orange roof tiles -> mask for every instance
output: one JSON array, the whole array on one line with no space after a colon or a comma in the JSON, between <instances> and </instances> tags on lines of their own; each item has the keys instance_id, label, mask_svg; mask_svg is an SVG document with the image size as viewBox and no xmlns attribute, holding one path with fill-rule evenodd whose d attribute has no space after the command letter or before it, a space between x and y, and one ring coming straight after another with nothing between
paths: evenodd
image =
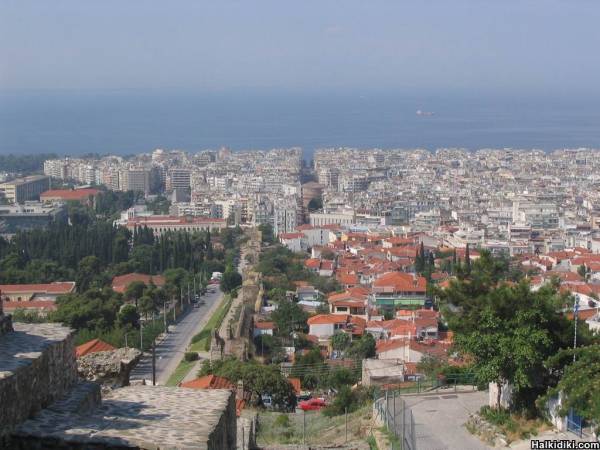
<instances>
[{"instance_id":1,"label":"orange roof tiles","mask_svg":"<svg viewBox=\"0 0 600 450\"><path fill-rule=\"evenodd\" d=\"M19 301L6 301L6 300L2 302L4 311L11 311L21 309L31 309L46 310L53 311L57 309L56 302L47 300Z\"/></svg>"},{"instance_id":2,"label":"orange roof tiles","mask_svg":"<svg viewBox=\"0 0 600 450\"><path fill-rule=\"evenodd\" d=\"M131 283L138 281L142 282L146 285L154 284L158 287L163 287L166 283L166 279L161 275L151 275L136 273L131 273L123 275L114 277L112 281L112 289L116 292L123 293Z\"/></svg>"},{"instance_id":3,"label":"orange roof tiles","mask_svg":"<svg viewBox=\"0 0 600 450\"><path fill-rule=\"evenodd\" d=\"M76 356L78 358L82 357L89 354L104 351L108 351L115 350L115 347L97 338L80 345L75 348Z\"/></svg>"},{"instance_id":4,"label":"orange roof tiles","mask_svg":"<svg viewBox=\"0 0 600 450\"><path fill-rule=\"evenodd\" d=\"M75 288L75 282L53 282L55 283L39 284L18 284L0 285L0 290L3 294L24 293L35 293L58 294L56 295L72 293Z\"/></svg>"},{"instance_id":5,"label":"orange roof tiles","mask_svg":"<svg viewBox=\"0 0 600 450\"><path fill-rule=\"evenodd\" d=\"M330 324L347 323L349 316L345 314L320 314L309 318L307 321L308 325Z\"/></svg>"},{"instance_id":6,"label":"orange roof tiles","mask_svg":"<svg viewBox=\"0 0 600 450\"><path fill-rule=\"evenodd\" d=\"M76 200L80 201L99 194L101 190L90 188L86 188L82 189L74 189L76 190L64 189L50 190L43 192L40 196L40 200L49 199L54 199L56 198L68 201L71 200Z\"/></svg>"},{"instance_id":7,"label":"orange roof tiles","mask_svg":"<svg viewBox=\"0 0 600 450\"><path fill-rule=\"evenodd\" d=\"M288 379L287 377L288 382L291 384L293 389L296 394L297 395L301 393L301 382L300 378L289 377Z\"/></svg>"},{"instance_id":8,"label":"orange roof tiles","mask_svg":"<svg viewBox=\"0 0 600 450\"><path fill-rule=\"evenodd\" d=\"M396 292L419 292L424 293L426 290L426 279L420 276L416 276L412 274L399 272L390 272L382 276L374 281L373 286L377 288L392 288Z\"/></svg>"},{"instance_id":9,"label":"orange roof tiles","mask_svg":"<svg viewBox=\"0 0 600 450\"><path fill-rule=\"evenodd\" d=\"M180 383L180 387L190 388L197 389L233 389L236 387L228 379L211 374L183 383Z\"/></svg>"}]
</instances>

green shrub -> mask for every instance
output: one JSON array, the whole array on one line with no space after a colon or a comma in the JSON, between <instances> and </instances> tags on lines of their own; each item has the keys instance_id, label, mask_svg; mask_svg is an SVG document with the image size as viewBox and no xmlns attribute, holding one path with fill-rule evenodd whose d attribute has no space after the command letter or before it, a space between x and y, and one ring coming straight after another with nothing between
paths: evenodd
<instances>
[{"instance_id":1,"label":"green shrub","mask_svg":"<svg viewBox=\"0 0 600 450\"><path fill-rule=\"evenodd\" d=\"M184 355L184 357L185 361L190 362L196 361L200 358L199 357L198 353L194 352L186 352Z\"/></svg>"},{"instance_id":2,"label":"green shrub","mask_svg":"<svg viewBox=\"0 0 600 450\"><path fill-rule=\"evenodd\" d=\"M286 427L286 428L290 426L290 421L288 415L284 414L280 414L276 419L274 423L276 425L274 426L282 427Z\"/></svg>"}]
</instances>

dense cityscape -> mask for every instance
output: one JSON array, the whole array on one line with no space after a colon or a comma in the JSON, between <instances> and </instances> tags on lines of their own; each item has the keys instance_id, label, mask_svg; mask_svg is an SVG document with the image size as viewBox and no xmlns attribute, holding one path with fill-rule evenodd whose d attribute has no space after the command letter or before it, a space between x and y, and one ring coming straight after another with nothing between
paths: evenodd
<instances>
[{"instance_id":1,"label":"dense cityscape","mask_svg":"<svg viewBox=\"0 0 600 450\"><path fill-rule=\"evenodd\" d=\"M214 448L246 448L307 442L319 422L333 428L331 439L345 449L400 441L404 447L479 448L522 443L529 449L531 431L563 433L570 431L576 407L582 435L595 432L595 387L583 393L573 385L585 369L593 386L600 317L600 200L598 196L600 153L591 149L540 150L441 150L319 149L308 163L299 148L236 152L224 149L194 153L159 149L130 157L96 156L41 159L38 168L3 173L0 213L0 289L9 351L11 331L52 337L61 345L76 345L78 381L70 396L98 395L86 383L100 383L106 407L116 408L114 401L135 397L170 418L160 423L148 419L134 432L109 432L97 442L124 437L142 449L148 433L167 446L174 439L162 431L174 427L178 438L214 442ZM186 401L208 407L195 421L227 414L228 392L233 394L233 425L206 425L221 435L191 432L171 423L177 416L166 405L186 408L176 393L185 388L201 392ZM428 413L403 394L438 396L452 391L450 436L417 437L427 429ZM2 422L13 423L11 442L46 441L50 428L58 426L52 410L19 426L19 411L9 409ZM95 435L107 418L98 409L84 417L74 414L59 427L66 437L80 427ZM568 367L562 378L554 375L578 347L581 360L576 373ZM358 423L374 420L384 431L366 433ZM341 440L335 417L353 423ZM390 408L409 418L399 429ZM126 420L132 410L116 413ZM485 325L489 313L495 326Z\"/></svg>"},{"instance_id":2,"label":"dense cityscape","mask_svg":"<svg viewBox=\"0 0 600 450\"><path fill-rule=\"evenodd\" d=\"M600 449L600 44L600 1L531 0L323 1L77 1L40 2L0 0L0 450L469 450Z\"/></svg>"}]
</instances>

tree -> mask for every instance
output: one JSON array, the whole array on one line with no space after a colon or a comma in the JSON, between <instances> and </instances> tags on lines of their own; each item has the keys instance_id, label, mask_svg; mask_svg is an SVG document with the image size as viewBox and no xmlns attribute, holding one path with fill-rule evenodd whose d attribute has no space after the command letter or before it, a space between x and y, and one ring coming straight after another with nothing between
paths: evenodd
<instances>
[{"instance_id":1,"label":"tree","mask_svg":"<svg viewBox=\"0 0 600 450\"><path fill-rule=\"evenodd\" d=\"M506 381L513 386L515 395L515 407L531 408L537 397L553 383L552 375L544 369L544 361L561 349L570 346L573 332L573 324L559 312L567 299L556 291L555 286L546 286L533 293L528 283L508 284L500 280L509 272L503 259L497 259L482 251L481 258L473 263L471 273L463 280L453 281L449 288L439 292L449 327L454 333L455 350L473 358L473 371L479 383L495 382L499 385L498 400L501 395L501 387ZM583 326L578 328L578 339L582 342L589 342L589 332Z\"/></svg>"},{"instance_id":2,"label":"tree","mask_svg":"<svg viewBox=\"0 0 600 450\"><path fill-rule=\"evenodd\" d=\"M471 265L470 252L469 245L467 242L465 252L465 269L468 275L470 273L471 269Z\"/></svg>"},{"instance_id":3,"label":"tree","mask_svg":"<svg viewBox=\"0 0 600 450\"><path fill-rule=\"evenodd\" d=\"M76 283L79 291L82 292L86 291L90 286L93 280L97 275L100 271L100 260L95 256L87 256L81 260L79 264L76 279Z\"/></svg>"},{"instance_id":4,"label":"tree","mask_svg":"<svg viewBox=\"0 0 600 450\"><path fill-rule=\"evenodd\" d=\"M583 264L582 264L578 267L577 272L585 281L587 278L587 274L588 272L586 266Z\"/></svg>"},{"instance_id":5,"label":"tree","mask_svg":"<svg viewBox=\"0 0 600 450\"><path fill-rule=\"evenodd\" d=\"M344 332L338 332L333 333L335 334L331 338L331 343L334 350L343 351L349 347L351 343L351 338L349 334Z\"/></svg>"},{"instance_id":6,"label":"tree","mask_svg":"<svg viewBox=\"0 0 600 450\"><path fill-rule=\"evenodd\" d=\"M308 203L307 207L309 211L314 211L319 210L323 208L323 201L321 197L316 197L312 199Z\"/></svg>"},{"instance_id":7,"label":"tree","mask_svg":"<svg viewBox=\"0 0 600 450\"><path fill-rule=\"evenodd\" d=\"M242 277L237 271L230 267L229 266L223 274L220 285L223 292L228 293L240 286L241 286L242 282Z\"/></svg>"},{"instance_id":8,"label":"tree","mask_svg":"<svg viewBox=\"0 0 600 450\"><path fill-rule=\"evenodd\" d=\"M259 403L262 395L270 395L275 406L281 409L288 410L295 408L295 393L292 386L286 378L282 375L279 367L275 365L264 365L260 364L255 361L243 362L234 358L229 358L222 360L218 360L211 362L207 360L203 365L198 375L201 376L212 374L223 377L235 384L239 381L243 382L244 390L251 393L255 403Z\"/></svg>"},{"instance_id":9,"label":"tree","mask_svg":"<svg viewBox=\"0 0 600 450\"><path fill-rule=\"evenodd\" d=\"M358 359L365 359L374 357L376 354L376 344L375 340L371 334L367 333L358 339L352 342L352 344L346 352L346 356L351 358Z\"/></svg>"},{"instance_id":10,"label":"tree","mask_svg":"<svg viewBox=\"0 0 600 450\"><path fill-rule=\"evenodd\" d=\"M443 367L443 364L440 358L433 355L427 354L422 357L420 361L417 365L417 369L419 373L422 373L429 377L435 377L440 371Z\"/></svg>"},{"instance_id":11,"label":"tree","mask_svg":"<svg viewBox=\"0 0 600 450\"><path fill-rule=\"evenodd\" d=\"M559 412L563 417L572 409L583 418L595 424L596 428L596 433L600 432L600 344L582 347L575 350L563 350L547 360L546 364L549 369L563 372L556 387L549 390L548 396L543 398L543 404L549 396L562 394L562 404ZM569 362L562 370L559 368L565 364L565 360ZM572 362L573 354L577 358Z\"/></svg>"},{"instance_id":12,"label":"tree","mask_svg":"<svg viewBox=\"0 0 600 450\"><path fill-rule=\"evenodd\" d=\"M119 326L123 328L127 328L136 329L139 325L139 321L140 317L135 306L130 304L125 304L127 305L122 306L118 314L118 322Z\"/></svg>"},{"instance_id":13,"label":"tree","mask_svg":"<svg viewBox=\"0 0 600 450\"><path fill-rule=\"evenodd\" d=\"M278 304L277 309L270 316L277 326L278 335L289 338L294 331L304 330L306 326L306 320L308 319L308 315L297 303L283 298Z\"/></svg>"},{"instance_id":14,"label":"tree","mask_svg":"<svg viewBox=\"0 0 600 450\"><path fill-rule=\"evenodd\" d=\"M140 281L134 281L128 285L125 291L124 295L126 300L135 301L136 308L138 304L138 301L142 296L146 288L145 282Z\"/></svg>"}]
</instances>

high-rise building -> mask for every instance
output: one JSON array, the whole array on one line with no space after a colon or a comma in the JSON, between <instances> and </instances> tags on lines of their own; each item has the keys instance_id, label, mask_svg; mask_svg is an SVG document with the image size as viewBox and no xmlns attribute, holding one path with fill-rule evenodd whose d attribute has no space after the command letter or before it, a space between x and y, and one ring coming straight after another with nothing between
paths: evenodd
<instances>
[{"instance_id":1,"label":"high-rise building","mask_svg":"<svg viewBox=\"0 0 600 450\"><path fill-rule=\"evenodd\" d=\"M183 190L189 190L191 185L191 170L187 169L179 168L172 168L169 172L167 183L167 188L170 190L180 189Z\"/></svg>"},{"instance_id":2,"label":"high-rise building","mask_svg":"<svg viewBox=\"0 0 600 450\"><path fill-rule=\"evenodd\" d=\"M144 194L149 194L150 190L150 172L148 169L140 168L131 168L129 169L121 170L119 180L120 190L125 191L135 191L144 192Z\"/></svg>"}]
</instances>

